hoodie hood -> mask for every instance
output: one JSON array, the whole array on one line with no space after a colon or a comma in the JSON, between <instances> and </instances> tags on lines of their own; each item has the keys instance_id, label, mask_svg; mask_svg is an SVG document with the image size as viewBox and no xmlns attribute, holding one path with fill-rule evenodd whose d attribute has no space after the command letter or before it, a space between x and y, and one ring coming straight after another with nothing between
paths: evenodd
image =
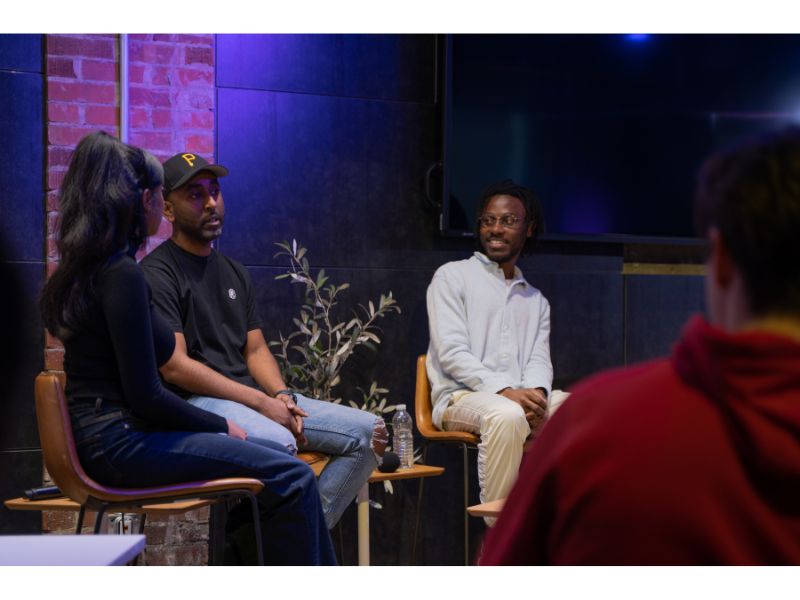
<instances>
[{"instance_id":1,"label":"hoodie hood","mask_svg":"<svg viewBox=\"0 0 800 600\"><path fill-rule=\"evenodd\" d=\"M712 402L731 432L731 438L751 478L775 483L783 482L787 487L782 490L788 495L800 496L800 434L800 344L788 337L755 330L731 334L709 324L702 317L695 317L687 325L673 353L672 362L681 379Z\"/></svg>"}]
</instances>

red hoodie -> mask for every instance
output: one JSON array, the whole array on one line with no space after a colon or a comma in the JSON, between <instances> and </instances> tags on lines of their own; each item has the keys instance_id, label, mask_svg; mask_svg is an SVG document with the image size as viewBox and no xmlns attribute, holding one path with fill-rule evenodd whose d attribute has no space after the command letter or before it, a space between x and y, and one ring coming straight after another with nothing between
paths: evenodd
<instances>
[{"instance_id":1,"label":"red hoodie","mask_svg":"<svg viewBox=\"0 0 800 600\"><path fill-rule=\"evenodd\" d=\"M495 527L489 530L480 562L486 565L509 564L625 565L800 564L800 344L786 337L754 331L730 335L697 317L688 324L671 358L600 374L580 384L535 440L521 467L520 476Z\"/></svg>"}]
</instances>

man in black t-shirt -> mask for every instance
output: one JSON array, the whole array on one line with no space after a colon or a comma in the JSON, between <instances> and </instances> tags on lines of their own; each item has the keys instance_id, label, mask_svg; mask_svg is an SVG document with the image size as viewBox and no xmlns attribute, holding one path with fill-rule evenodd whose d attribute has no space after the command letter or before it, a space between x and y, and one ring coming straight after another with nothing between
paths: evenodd
<instances>
[{"instance_id":1,"label":"man in black t-shirt","mask_svg":"<svg viewBox=\"0 0 800 600\"><path fill-rule=\"evenodd\" d=\"M369 477L386 446L388 435L382 419L364 411L306 397L287 390L276 361L265 341L249 274L243 266L213 249L212 242L221 235L225 212L219 178L229 173L224 167L211 164L198 155L189 152L176 155L165 162L164 216L173 226L172 237L147 256L141 264L152 290L154 304L175 331L176 348L172 358L160 369L165 381L194 405L234 420L251 436L273 440L282 444L291 452L310 450L325 452L332 458L320 476L319 489L327 526L332 527Z\"/></svg>"}]
</instances>

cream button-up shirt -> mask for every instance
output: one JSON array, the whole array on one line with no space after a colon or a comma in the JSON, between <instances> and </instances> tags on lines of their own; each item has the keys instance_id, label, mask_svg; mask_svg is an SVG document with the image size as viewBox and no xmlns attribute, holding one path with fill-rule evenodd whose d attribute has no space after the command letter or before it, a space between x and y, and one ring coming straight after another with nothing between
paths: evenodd
<instances>
[{"instance_id":1,"label":"cream button-up shirt","mask_svg":"<svg viewBox=\"0 0 800 600\"><path fill-rule=\"evenodd\" d=\"M553 375L549 346L550 310L547 299L525 280L519 268L515 267L514 278L507 282L500 266L478 251L469 259L447 263L437 270L427 291L427 305L430 334L430 342L427 357L427 373L432 386L433 421L441 429L443 415L454 391L465 390L495 393L505 388L543 388L550 394Z\"/></svg>"}]
</instances>

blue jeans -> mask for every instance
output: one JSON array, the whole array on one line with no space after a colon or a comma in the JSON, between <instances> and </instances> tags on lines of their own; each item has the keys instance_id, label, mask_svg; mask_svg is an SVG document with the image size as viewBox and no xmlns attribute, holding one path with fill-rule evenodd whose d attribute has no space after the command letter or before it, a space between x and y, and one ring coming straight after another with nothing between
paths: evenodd
<instances>
[{"instance_id":1,"label":"blue jeans","mask_svg":"<svg viewBox=\"0 0 800 600\"><path fill-rule=\"evenodd\" d=\"M148 487L224 477L250 477L260 479L266 487L258 495L265 563L271 565L334 565L336 561L329 534L324 522L316 479L308 465L296 459L274 442L254 438L244 441L219 433L160 430L150 427L121 405L104 400L98 410L94 401L77 400L70 403L70 413L81 465L88 475L103 485L122 487Z\"/></svg>"},{"instance_id":2,"label":"blue jeans","mask_svg":"<svg viewBox=\"0 0 800 600\"><path fill-rule=\"evenodd\" d=\"M307 442L299 451L319 451L330 455L331 459L321 474L318 484L326 524L330 529L336 524L347 507L355 498L359 490L367 481L378 462L371 447L374 430L383 419L365 411L306 397L297 393L297 405L310 415L303 420ZM295 439L289 430L259 413L237 402L209 397L194 396L188 399L191 404L232 420L242 427L249 435L275 441L294 453L298 450Z\"/></svg>"}]
</instances>

